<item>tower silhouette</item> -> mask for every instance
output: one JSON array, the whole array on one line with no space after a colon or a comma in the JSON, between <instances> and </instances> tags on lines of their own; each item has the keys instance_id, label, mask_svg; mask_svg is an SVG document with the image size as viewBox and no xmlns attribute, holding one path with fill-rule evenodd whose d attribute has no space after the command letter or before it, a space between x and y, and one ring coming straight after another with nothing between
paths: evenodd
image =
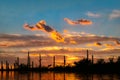
<instances>
[{"instance_id":1,"label":"tower silhouette","mask_svg":"<svg viewBox=\"0 0 120 80\"><path fill-rule=\"evenodd\" d=\"M87 49L87 61L89 58L89 54Z\"/></svg>"},{"instance_id":2,"label":"tower silhouette","mask_svg":"<svg viewBox=\"0 0 120 80\"><path fill-rule=\"evenodd\" d=\"M39 54L39 68L41 68L41 54Z\"/></svg>"},{"instance_id":3,"label":"tower silhouette","mask_svg":"<svg viewBox=\"0 0 120 80\"><path fill-rule=\"evenodd\" d=\"M55 56L53 56L53 68L55 68Z\"/></svg>"},{"instance_id":4,"label":"tower silhouette","mask_svg":"<svg viewBox=\"0 0 120 80\"><path fill-rule=\"evenodd\" d=\"M9 70L9 64L6 60L6 70Z\"/></svg>"},{"instance_id":5,"label":"tower silhouette","mask_svg":"<svg viewBox=\"0 0 120 80\"><path fill-rule=\"evenodd\" d=\"M64 56L64 68L66 65L66 56Z\"/></svg>"},{"instance_id":6,"label":"tower silhouette","mask_svg":"<svg viewBox=\"0 0 120 80\"><path fill-rule=\"evenodd\" d=\"M32 60L32 70L34 67L34 62Z\"/></svg>"},{"instance_id":7,"label":"tower silhouette","mask_svg":"<svg viewBox=\"0 0 120 80\"><path fill-rule=\"evenodd\" d=\"M19 57L17 57L17 62L16 63L18 67L19 65Z\"/></svg>"},{"instance_id":8,"label":"tower silhouette","mask_svg":"<svg viewBox=\"0 0 120 80\"><path fill-rule=\"evenodd\" d=\"M29 69L30 67L30 59L29 52L28 50L28 54L27 65Z\"/></svg>"},{"instance_id":9,"label":"tower silhouette","mask_svg":"<svg viewBox=\"0 0 120 80\"><path fill-rule=\"evenodd\" d=\"M94 62L94 56L92 54L92 65Z\"/></svg>"},{"instance_id":10,"label":"tower silhouette","mask_svg":"<svg viewBox=\"0 0 120 80\"><path fill-rule=\"evenodd\" d=\"M1 70L3 70L3 61L1 61Z\"/></svg>"}]
</instances>

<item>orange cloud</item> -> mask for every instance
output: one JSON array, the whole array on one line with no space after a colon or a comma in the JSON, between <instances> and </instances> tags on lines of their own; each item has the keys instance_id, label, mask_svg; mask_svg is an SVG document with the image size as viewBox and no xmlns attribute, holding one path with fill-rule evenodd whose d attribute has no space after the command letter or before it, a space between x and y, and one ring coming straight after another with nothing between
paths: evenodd
<instances>
[{"instance_id":1,"label":"orange cloud","mask_svg":"<svg viewBox=\"0 0 120 80\"><path fill-rule=\"evenodd\" d=\"M92 46L101 47L103 45L99 42L95 42L94 44L88 44L86 45L91 47Z\"/></svg>"},{"instance_id":2,"label":"orange cloud","mask_svg":"<svg viewBox=\"0 0 120 80\"><path fill-rule=\"evenodd\" d=\"M0 47L6 47L15 46L18 45L16 46L23 45L26 43L23 41L15 40L17 41L12 42L14 41L1 41L0 43Z\"/></svg>"},{"instance_id":3,"label":"orange cloud","mask_svg":"<svg viewBox=\"0 0 120 80\"><path fill-rule=\"evenodd\" d=\"M73 44L77 44L77 42L73 40L70 40L70 43Z\"/></svg>"},{"instance_id":4,"label":"orange cloud","mask_svg":"<svg viewBox=\"0 0 120 80\"><path fill-rule=\"evenodd\" d=\"M116 45L120 45L120 43L117 39L115 42Z\"/></svg>"},{"instance_id":5,"label":"orange cloud","mask_svg":"<svg viewBox=\"0 0 120 80\"><path fill-rule=\"evenodd\" d=\"M72 44L77 44L77 42L73 39L75 38L69 38L69 43Z\"/></svg>"},{"instance_id":6,"label":"orange cloud","mask_svg":"<svg viewBox=\"0 0 120 80\"><path fill-rule=\"evenodd\" d=\"M73 21L67 18L64 18L64 19L68 24L73 25L79 24L82 25L89 25L93 24L93 22L89 20L85 19L81 19L79 20Z\"/></svg>"},{"instance_id":7,"label":"orange cloud","mask_svg":"<svg viewBox=\"0 0 120 80\"><path fill-rule=\"evenodd\" d=\"M113 48L116 47L111 44L103 44L107 47L109 48Z\"/></svg>"},{"instance_id":8,"label":"orange cloud","mask_svg":"<svg viewBox=\"0 0 120 80\"><path fill-rule=\"evenodd\" d=\"M48 33L52 36L50 37L57 42L64 42L64 39L59 32L58 32L54 29L47 25L46 26L46 22L43 20L39 21L36 25L32 26L28 25L29 24L24 24L24 28L28 30L34 31L35 30L40 30Z\"/></svg>"}]
</instances>

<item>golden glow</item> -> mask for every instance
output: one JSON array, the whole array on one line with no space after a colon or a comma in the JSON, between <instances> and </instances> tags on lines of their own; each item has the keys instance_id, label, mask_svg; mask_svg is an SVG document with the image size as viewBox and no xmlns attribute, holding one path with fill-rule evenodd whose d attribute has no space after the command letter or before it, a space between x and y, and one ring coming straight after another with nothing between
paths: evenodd
<instances>
[{"instance_id":1,"label":"golden glow","mask_svg":"<svg viewBox=\"0 0 120 80\"><path fill-rule=\"evenodd\" d=\"M64 38L57 32L56 31L52 31L51 34L51 38L57 42L64 42Z\"/></svg>"},{"instance_id":2,"label":"golden glow","mask_svg":"<svg viewBox=\"0 0 120 80\"><path fill-rule=\"evenodd\" d=\"M47 51L53 50L57 51L55 50L60 50L61 48L62 47L53 46L51 47L44 47L43 49Z\"/></svg>"},{"instance_id":3,"label":"golden glow","mask_svg":"<svg viewBox=\"0 0 120 80\"><path fill-rule=\"evenodd\" d=\"M79 60L79 58L75 56L70 56L72 57L68 57L67 60L73 61L74 60Z\"/></svg>"},{"instance_id":4,"label":"golden glow","mask_svg":"<svg viewBox=\"0 0 120 80\"><path fill-rule=\"evenodd\" d=\"M102 51L106 51L114 49L115 48L105 48L101 49Z\"/></svg>"},{"instance_id":5,"label":"golden glow","mask_svg":"<svg viewBox=\"0 0 120 80\"><path fill-rule=\"evenodd\" d=\"M73 44L77 44L77 42L73 40L71 40L70 43Z\"/></svg>"}]
</instances>

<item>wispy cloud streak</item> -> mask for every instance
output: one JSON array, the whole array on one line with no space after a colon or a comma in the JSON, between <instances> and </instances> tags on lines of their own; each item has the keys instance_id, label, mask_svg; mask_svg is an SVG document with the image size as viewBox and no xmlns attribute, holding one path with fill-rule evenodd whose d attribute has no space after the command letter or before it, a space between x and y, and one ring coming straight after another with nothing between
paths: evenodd
<instances>
[{"instance_id":1,"label":"wispy cloud streak","mask_svg":"<svg viewBox=\"0 0 120 80\"><path fill-rule=\"evenodd\" d=\"M65 20L68 24L73 25L80 24L81 25L85 25L83 26L88 25L94 24L93 23L93 22L89 20L85 19L81 19L79 20L73 21L68 18L64 18L64 22Z\"/></svg>"},{"instance_id":2,"label":"wispy cloud streak","mask_svg":"<svg viewBox=\"0 0 120 80\"><path fill-rule=\"evenodd\" d=\"M85 14L90 17L97 18L101 17L101 15L96 13L88 12Z\"/></svg>"},{"instance_id":3,"label":"wispy cloud streak","mask_svg":"<svg viewBox=\"0 0 120 80\"><path fill-rule=\"evenodd\" d=\"M109 16L110 21L112 19L120 18L120 10L113 10L111 14Z\"/></svg>"}]
</instances>

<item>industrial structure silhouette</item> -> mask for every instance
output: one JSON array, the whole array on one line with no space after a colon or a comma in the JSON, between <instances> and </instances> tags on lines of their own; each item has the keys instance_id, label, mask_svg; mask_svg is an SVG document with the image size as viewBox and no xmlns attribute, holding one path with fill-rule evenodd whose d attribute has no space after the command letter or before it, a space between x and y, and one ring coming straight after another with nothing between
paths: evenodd
<instances>
[{"instance_id":1,"label":"industrial structure silhouette","mask_svg":"<svg viewBox=\"0 0 120 80\"><path fill-rule=\"evenodd\" d=\"M91 56L91 58L89 58L89 50L86 50L86 58L82 58L84 59L77 61L79 62L74 62L74 66L66 65L66 57L64 54L63 58L64 60L62 61L64 61L63 65L57 66L56 65L56 58L57 57L53 56L53 65L49 65L46 67L41 65L43 64L41 63L42 59L41 54L39 54L39 65L38 67L34 67L34 63L32 60L31 62L30 53L28 50L27 63L28 64L20 64L19 59L19 57L17 57L14 64L14 68L10 67L8 61L6 61L6 68L3 67L3 61L1 61L1 67L0 71L39 71L37 72L46 71L54 71L69 72L75 72L90 73L107 73L105 72L110 73L120 73L120 55L117 59L117 61L114 61L114 56L113 58L109 58L109 61L107 62L104 61L104 59L100 59L96 62L98 63L94 63L94 55Z\"/></svg>"}]
</instances>

